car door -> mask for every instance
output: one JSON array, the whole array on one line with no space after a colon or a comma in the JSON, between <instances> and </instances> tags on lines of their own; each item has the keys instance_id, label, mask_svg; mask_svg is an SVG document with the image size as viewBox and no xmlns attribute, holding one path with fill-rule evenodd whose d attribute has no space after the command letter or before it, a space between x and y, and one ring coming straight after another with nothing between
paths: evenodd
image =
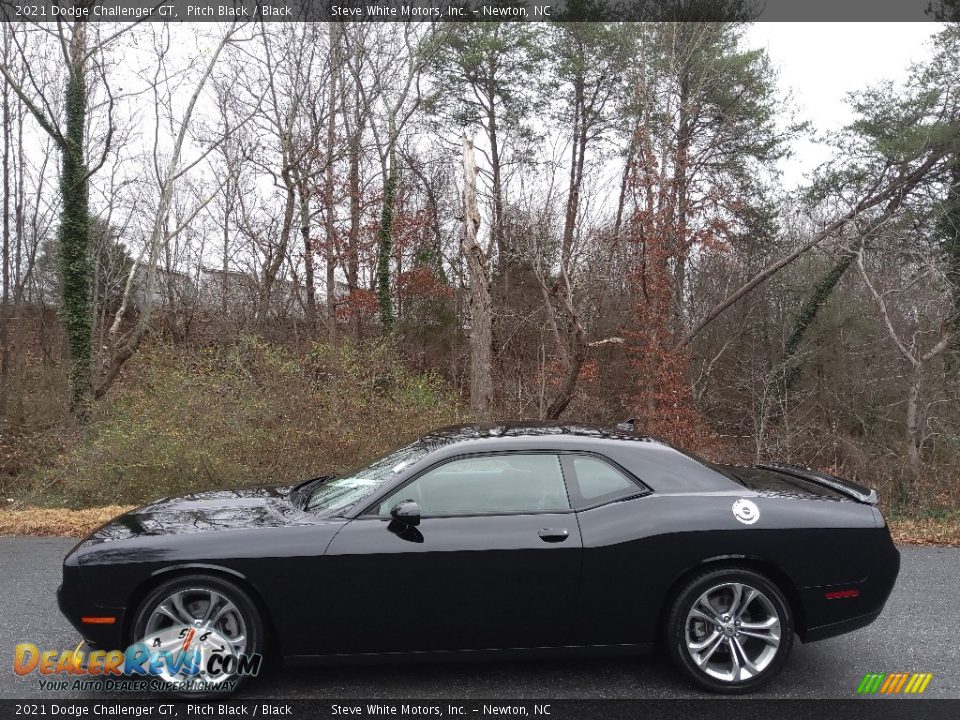
<instances>
[{"instance_id":1,"label":"car door","mask_svg":"<svg viewBox=\"0 0 960 720\"><path fill-rule=\"evenodd\" d=\"M322 609L330 621L324 627L324 651L350 653L518 648L558 646L569 642L580 579L581 538L575 514L571 510L557 453L514 452L452 458L432 467L346 525L331 542L324 559L325 586ZM407 499L419 503L421 521L415 528L402 525L390 518L390 508Z\"/></svg>"},{"instance_id":2,"label":"car door","mask_svg":"<svg viewBox=\"0 0 960 720\"><path fill-rule=\"evenodd\" d=\"M646 504L648 488L609 458L595 454L565 454L563 461L571 502L576 509L584 546L581 589L573 639L573 644L608 645L646 643L655 627L662 593L654 590L659 578L651 577L650 568L656 566L659 554L646 548L646 529L651 525L648 514L654 506Z\"/></svg>"}]
</instances>

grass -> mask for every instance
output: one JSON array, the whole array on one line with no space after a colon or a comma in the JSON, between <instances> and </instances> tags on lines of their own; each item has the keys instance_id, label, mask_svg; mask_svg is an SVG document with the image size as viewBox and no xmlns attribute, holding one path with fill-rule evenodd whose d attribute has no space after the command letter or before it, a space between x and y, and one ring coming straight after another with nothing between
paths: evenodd
<instances>
[{"instance_id":1,"label":"grass","mask_svg":"<svg viewBox=\"0 0 960 720\"><path fill-rule=\"evenodd\" d=\"M899 543L905 544L934 545L956 547L960 547L960 511L954 510L920 514L915 516L895 515L888 516L888 522L895 540Z\"/></svg>"},{"instance_id":2,"label":"grass","mask_svg":"<svg viewBox=\"0 0 960 720\"><path fill-rule=\"evenodd\" d=\"M92 421L82 428L52 427L41 457L25 467L1 489L19 507L62 507L78 509L141 504L155 498L199 490L285 482L353 467L413 439L429 429L458 422L462 416L459 398L437 376L410 372L388 346L380 344L334 347L319 344L300 352L256 338L244 338L236 344L201 348L149 347L132 362L122 382L97 407Z\"/></svg>"}]
</instances>

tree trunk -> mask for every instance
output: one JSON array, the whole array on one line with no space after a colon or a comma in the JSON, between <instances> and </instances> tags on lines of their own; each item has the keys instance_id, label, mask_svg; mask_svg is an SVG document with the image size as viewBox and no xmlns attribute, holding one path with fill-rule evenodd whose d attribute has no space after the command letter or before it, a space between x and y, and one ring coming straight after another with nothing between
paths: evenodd
<instances>
[{"instance_id":1,"label":"tree trunk","mask_svg":"<svg viewBox=\"0 0 960 720\"><path fill-rule=\"evenodd\" d=\"M673 246L670 251L674 261L673 303L674 319L674 333L682 334L684 327L685 292L688 248L688 190L690 181L689 156L691 140L689 109L687 108L686 83L684 83L684 91L681 95L681 118L678 139L677 157L675 162L676 174L676 199L675 210L676 214L673 229Z\"/></svg>"},{"instance_id":2,"label":"tree trunk","mask_svg":"<svg viewBox=\"0 0 960 720\"><path fill-rule=\"evenodd\" d=\"M639 121L631 133L630 139L627 150L619 188L617 208L613 230L613 236L616 242L619 242L621 233L623 226L623 219L631 176L631 171L636 153L637 147L639 128Z\"/></svg>"},{"instance_id":3,"label":"tree trunk","mask_svg":"<svg viewBox=\"0 0 960 720\"><path fill-rule=\"evenodd\" d=\"M310 235L310 195L308 189L308 183L307 179L301 179L299 183L301 235L302 234L305 269L306 300L305 307L306 321L311 330L316 330L316 298L314 268L314 253Z\"/></svg>"},{"instance_id":4,"label":"tree trunk","mask_svg":"<svg viewBox=\"0 0 960 720\"><path fill-rule=\"evenodd\" d=\"M946 261L946 274L953 298L953 313L952 317L953 337L950 348L953 355L960 354L960 151L952 156L945 212L941 222L944 252ZM956 366L956 357L947 358L950 373Z\"/></svg>"},{"instance_id":5,"label":"tree trunk","mask_svg":"<svg viewBox=\"0 0 960 720\"><path fill-rule=\"evenodd\" d=\"M325 223L326 244L325 249L325 296L327 333L329 343L335 343L337 334L336 313L336 259L334 183L334 150L336 138L336 110L338 90L338 80L340 71L340 34L343 28L337 23L330 23L330 61L331 73L328 118L326 133L327 152L324 179L324 200L326 204ZM344 115L346 119L346 105L344 101L343 106Z\"/></svg>"},{"instance_id":6,"label":"tree trunk","mask_svg":"<svg viewBox=\"0 0 960 720\"><path fill-rule=\"evenodd\" d=\"M4 83L3 94L3 208L2 231L2 279L3 287L0 311L0 420L7 417L9 378L11 356L9 342L10 302L11 298L10 287L11 273L9 212L10 198L10 184L9 180L11 127L10 122L9 87ZM8 44L5 28L4 56L7 54ZM20 347L17 352L23 352Z\"/></svg>"},{"instance_id":7,"label":"tree trunk","mask_svg":"<svg viewBox=\"0 0 960 720\"><path fill-rule=\"evenodd\" d=\"M390 262L393 249L392 233L394 197L398 180L397 158L395 148L391 146L388 155L388 167L385 178L380 224L378 229L377 290L379 313L383 330L387 335L392 331L395 318L391 295L390 278ZM390 118L390 138L395 136L394 119Z\"/></svg>"},{"instance_id":8,"label":"tree trunk","mask_svg":"<svg viewBox=\"0 0 960 720\"><path fill-rule=\"evenodd\" d=\"M500 361L500 352L507 341L508 331L505 327L507 301L510 293L510 275L512 260L506 241L503 224L504 220L504 209L500 144L494 99L497 94L492 87L486 91L490 100L488 115L488 139L490 146L490 157L491 163L493 212L492 219L492 233L494 244L497 250L497 267L498 281L496 287L496 302L497 314L491 316L492 330L491 341L497 348L498 368Z\"/></svg>"},{"instance_id":9,"label":"tree trunk","mask_svg":"<svg viewBox=\"0 0 960 720\"><path fill-rule=\"evenodd\" d=\"M480 223L476 197L476 171L473 141L464 136L463 141L464 189L464 229L462 239L462 251L467 260L471 294L471 413L476 421L485 422L491 419L493 400L492 365L492 309L488 263L484 252L477 240L477 233Z\"/></svg>"},{"instance_id":10,"label":"tree trunk","mask_svg":"<svg viewBox=\"0 0 960 720\"><path fill-rule=\"evenodd\" d=\"M223 240L221 264L220 307L221 305L221 319L225 321L228 316L229 261L230 257L230 218L232 213L233 207L229 186L225 186L225 196L226 200L224 213Z\"/></svg>"},{"instance_id":11,"label":"tree trunk","mask_svg":"<svg viewBox=\"0 0 960 720\"><path fill-rule=\"evenodd\" d=\"M573 129L571 147L570 185L567 199L561 249L560 268L561 279L549 291L544 285L544 299L551 317L564 366L564 374L560 388L544 412L547 419L558 419L573 399L580 372L586 357L585 333L575 310L569 279L584 167L588 133L583 81L575 84ZM556 310L558 304L565 319L562 328ZM551 294L556 298L556 303L550 298Z\"/></svg>"},{"instance_id":12,"label":"tree trunk","mask_svg":"<svg viewBox=\"0 0 960 720\"><path fill-rule=\"evenodd\" d=\"M856 250L845 250L838 261L815 285L812 292L805 301L795 321L791 335L787 339L777 375L784 383L785 390L790 391L795 387L801 376L800 364L791 365L807 331L841 279L856 258Z\"/></svg>"},{"instance_id":13,"label":"tree trunk","mask_svg":"<svg viewBox=\"0 0 960 720\"><path fill-rule=\"evenodd\" d=\"M898 507L903 507L907 502L911 494L914 484L920 473L921 463L920 447L922 442L922 433L920 413L921 386L925 363L920 362L914 365L906 400L904 436L905 452L908 466L908 475L897 483L897 491L896 503Z\"/></svg>"},{"instance_id":14,"label":"tree trunk","mask_svg":"<svg viewBox=\"0 0 960 720\"><path fill-rule=\"evenodd\" d=\"M570 183L566 205L564 225L562 240L561 261L565 266L570 256L576 225L584 165L587 136L586 120L583 116L583 81L575 83L574 116L571 149Z\"/></svg>"},{"instance_id":15,"label":"tree trunk","mask_svg":"<svg viewBox=\"0 0 960 720\"><path fill-rule=\"evenodd\" d=\"M74 22L70 47L70 63L65 92L65 128L60 187L62 198L59 269L62 292L63 324L70 352L71 412L82 420L88 415L92 392L91 360L92 348L92 326L90 296L91 275L90 256L90 231L87 170L85 159L86 82L86 22Z\"/></svg>"},{"instance_id":16,"label":"tree trunk","mask_svg":"<svg viewBox=\"0 0 960 720\"><path fill-rule=\"evenodd\" d=\"M360 129L356 128L350 140L348 181L350 197L350 224L348 232L348 245L345 272L350 295L354 293L359 289L359 252L358 248L360 232L361 216L360 151ZM352 319L354 339L361 339L361 323L360 314L354 307L354 315Z\"/></svg>"},{"instance_id":17,"label":"tree trunk","mask_svg":"<svg viewBox=\"0 0 960 720\"><path fill-rule=\"evenodd\" d=\"M274 250L270 260L264 267L259 296L259 304L258 313L262 323L269 315L273 286L278 276L289 247L289 243L293 228L296 199L295 185L291 176L291 169L288 165L281 173L286 191L286 197L284 203L283 217L278 245Z\"/></svg>"},{"instance_id":18,"label":"tree trunk","mask_svg":"<svg viewBox=\"0 0 960 720\"><path fill-rule=\"evenodd\" d=\"M14 269L14 341L13 375L16 379L13 395L13 411L8 417L15 426L22 426L25 422L24 402L26 373L26 334L24 318L24 292L27 279L32 272L35 255L31 253L26 270L22 266L25 232L24 207L24 196L25 171L23 134L24 118L22 112L18 112L17 121L16 200L14 204L16 240L13 265ZM41 313L39 327L42 328L43 322Z\"/></svg>"},{"instance_id":19,"label":"tree trunk","mask_svg":"<svg viewBox=\"0 0 960 720\"><path fill-rule=\"evenodd\" d=\"M583 329L575 316L567 316L568 326L566 331L568 340L564 377L559 390L544 413L548 419L557 420L573 399L580 372L586 357L586 346Z\"/></svg>"},{"instance_id":20,"label":"tree trunk","mask_svg":"<svg viewBox=\"0 0 960 720\"><path fill-rule=\"evenodd\" d=\"M508 260L508 251L503 230L503 193L499 135L495 104L491 101L488 116L488 139L490 146L493 206L493 223L492 230L495 244L497 248L501 273L506 277L505 267ZM495 97L495 91L489 90L489 98Z\"/></svg>"}]
</instances>

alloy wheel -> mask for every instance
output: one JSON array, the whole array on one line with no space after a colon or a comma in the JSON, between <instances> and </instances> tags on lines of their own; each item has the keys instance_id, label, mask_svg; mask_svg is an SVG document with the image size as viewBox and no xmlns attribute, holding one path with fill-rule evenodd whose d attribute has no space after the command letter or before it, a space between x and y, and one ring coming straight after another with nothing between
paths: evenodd
<instances>
[{"instance_id":1,"label":"alloy wheel","mask_svg":"<svg viewBox=\"0 0 960 720\"><path fill-rule=\"evenodd\" d=\"M206 659L214 652L227 652L238 657L247 650L247 626L241 611L227 595L214 589L205 587L188 587L174 590L157 603L148 616L143 635L150 640L151 649L174 653L192 643L200 658L200 668L207 668ZM230 678L230 674L224 672L214 676L202 671L192 679L199 679L211 684L218 684ZM160 677L169 682L183 681L184 675L164 666ZM190 637L185 637L184 629Z\"/></svg>"},{"instance_id":2,"label":"alloy wheel","mask_svg":"<svg viewBox=\"0 0 960 720\"><path fill-rule=\"evenodd\" d=\"M687 651L697 668L709 676L722 682L737 683L759 676L775 659L781 645L781 619L773 602L760 590L747 584L738 582L725 582L711 587L701 594L691 607L686 616L684 638Z\"/></svg>"}]
</instances>

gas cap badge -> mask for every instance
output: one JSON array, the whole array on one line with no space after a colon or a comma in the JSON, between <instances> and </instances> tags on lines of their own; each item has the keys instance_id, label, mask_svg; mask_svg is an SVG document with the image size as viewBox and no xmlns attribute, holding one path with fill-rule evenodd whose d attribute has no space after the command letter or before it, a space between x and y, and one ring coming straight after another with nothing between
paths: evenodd
<instances>
[{"instance_id":1,"label":"gas cap badge","mask_svg":"<svg viewBox=\"0 0 960 720\"><path fill-rule=\"evenodd\" d=\"M738 499L733 503L732 510L735 519L744 524L750 525L757 522L760 514L757 505L751 501L746 499Z\"/></svg>"}]
</instances>

